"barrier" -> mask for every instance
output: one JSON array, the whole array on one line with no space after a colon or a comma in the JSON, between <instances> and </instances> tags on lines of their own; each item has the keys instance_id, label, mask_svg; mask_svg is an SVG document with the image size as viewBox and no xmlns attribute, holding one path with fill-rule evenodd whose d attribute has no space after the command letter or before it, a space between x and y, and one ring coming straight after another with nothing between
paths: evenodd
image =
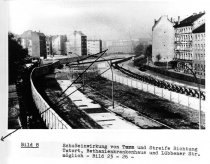
<instances>
[{"instance_id":1,"label":"barrier","mask_svg":"<svg viewBox=\"0 0 210 164\"><path fill-rule=\"evenodd\" d=\"M188 107L194 109L199 110L199 99L182 94L167 90L168 89L161 88L141 81L137 81L136 79L129 78L121 75L117 75L114 71L113 74L114 72L114 78L113 78L115 82L118 82L131 87L136 88L143 91L151 93L163 98L167 99L171 101ZM107 71L106 73L102 74L102 76L110 80L112 80L112 76L111 71ZM205 100L201 100L201 110L205 112L206 108Z\"/></svg>"},{"instance_id":2,"label":"barrier","mask_svg":"<svg viewBox=\"0 0 210 164\"><path fill-rule=\"evenodd\" d=\"M53 69L59 65L59 61L54 62L54 63L39 67L34 68L31 73L30 75L30 79L32 95L34 101L36 106L39 111L40 114L48 129L71 129L71 127L55 112L47 103L38 92L35 87L33 82L33 78L39 76L46 74L47 74L53 70Z\"/></svg>"}]
</instances>

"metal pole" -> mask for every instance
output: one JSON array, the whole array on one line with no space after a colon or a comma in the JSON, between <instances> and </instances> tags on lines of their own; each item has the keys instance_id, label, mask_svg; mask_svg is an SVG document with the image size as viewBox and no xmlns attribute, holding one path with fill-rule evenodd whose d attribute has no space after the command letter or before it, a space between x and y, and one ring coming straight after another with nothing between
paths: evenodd
<instances>
[{"instance_id":1,"label":"metal pole","mask_svg":"<svg viewBox=\"0 0 210 164\"><path fill-rule=\"evenodd\" d=\"M82 76L83 84L83 91L84 93L84 88L85 84L84 80L84 76L85 72ZM83 65L83 72L85 67L84 66L84 61L82 61Z\"/></svg>"},{"instance_id":2,"label":"metal pole","mask_svg":"<svg viewBox=\"0 0 210 164\"><path fill-rule=\"evenodd\" d=\"M114 110L114 83L113 74L113 70L111 62L111 59L110 62L110 66L112 74L112 104Z\"/></svg>"},{"instance_id":3,"label":"metal pole","mask_svg":"<svg viewBox=\"0 0 210 164\"><path fill-rule=\"evenodd\" d=\"M190 71L193 75L196 80L199 92L199 129L201 129L201 93L200 84L198 78L197 78L195 73L189 66L184 64L184 66L186 66Z\"/></svg>"},{"instance_id":4,"label":"metal pole","mask_svg":"<svg viewBox=\"0 0 210 164\"><path fill-rule=\"evenodd\" d=\"M199 129L201 129L201 97L200 84L199 87ZM201 79L200 80L201 82Z\"/></svg>"}]
</instances>

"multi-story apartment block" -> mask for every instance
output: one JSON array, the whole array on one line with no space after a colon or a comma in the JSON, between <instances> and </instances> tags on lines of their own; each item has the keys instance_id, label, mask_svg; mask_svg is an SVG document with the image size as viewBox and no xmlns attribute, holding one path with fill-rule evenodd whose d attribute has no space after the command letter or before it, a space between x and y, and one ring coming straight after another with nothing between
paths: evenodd
<instances>
[{"instance_id":1,"label":"multi-story apartment block","mask_svg":"<svg viewBox=\"0 0 210 164\"><path fill-rule=\"evenodd\" d=\"M68 35L67 37L67 41L70 42L66 44L68 45L66 45L68 50L72 56L83 56L87 55L87 36L85 35L80 31L74 31L73 35Z\"/></svg>"},{"instance_id":2,"label":"multi-story apartment block","mask_svg":"<svg viewBox=\"0 0 210 164\"><path fill-rule=\"evenodd\" d=\"M65 55L65 44L66 40L67 40L65 35L56 35L58 36L53 36L52 39L52 55Z\"/></svg>"},{"instance_id":3,"label":"multi-story apartment block","mask_svg":"<svg viewBox=\"0 0 210 164\"><path fill-rule=\"evenodd\" d=\"M139 44L146 45L148 43L148 39L144 38L145 39L139 39L123 40L109 40L105 42L103 42L103 48L108 49L108 53L115 54L121 53L124 54L133 54L134 52L134 48Z\"/></svg>"},{"instance_id":4,"label":"multi-story apartment block","mask_svg":"<svg viewBox=\"0 0 210 164\"><path fill-rule=\"evenodd\" d=\"M167 19L169 18L165 15L163 16L162 16L156 21L155 19L152 29L152 61L154 62L158 61L163 62L168 62L174 59L174 28L173 26L174 24L172 19Z\"/></svg>"},{"instance_id":5,"label":"multi-story apartment block","mask_svg":"<svg viewBox=\"0 0 210 164\"><path fill-rule=\"evenodd\" d=\"M206 77L205 76L205 23L203 24L192 31L193 39L193 66L194 70L196 73L197 77L202 78Z\"/></svg>"},{"instance_id":6,"label":"multi-story apartment block","mask_svg":"<svg viewBox=\"0 0 210 164\"><path fill-rule=\"evenodd\" d=\"M98 53L102 51L102 40L87 40L87 54L89 55Z\"/></svg>"},{"instance_id":7,"label":"multi-story apartment block","mask_svg":"<svg viewBox=\"0 0 210 164\"><path fill-rule=\"evenodd\" d=\"M39 58L41 57L45 58L47 57L46 50L46 38L44 34L39 32L28 30L29 31L25 31L21 36L21 46L22 44L23 48L27 48L28 50L28 52L30 56Z\"/></svg>"},{"instance_id":8,"label":"multi-story apartment block","mask_svg":"<svg viewBox=\"0 0 210 164\"><path fill-rule=\"evenodd\" d=\"M46 36L46 50L47 56L53 55L52 54L52 37L50 36Z\"/></svg>"},{"instance_id":9,"label":"multi-story apartment block","mask_svg":"<svg viewBox=\"0 0 210 164\"><path fill-rule=\"evenodd\" d=\"M200 13L198 14L194 14L181 21L180 22L180 17L178 17L178 21L175 25L174 27L175 29L175 54L174 59L178 61L177 68L176 70L181 72L190 73L189 67L191 69L192 69L193 63L193 40L192 31L196 28L198 27L205 22L205 13ZM186 66L187 64L187 68Z\"/></svg>"}]
</instances>

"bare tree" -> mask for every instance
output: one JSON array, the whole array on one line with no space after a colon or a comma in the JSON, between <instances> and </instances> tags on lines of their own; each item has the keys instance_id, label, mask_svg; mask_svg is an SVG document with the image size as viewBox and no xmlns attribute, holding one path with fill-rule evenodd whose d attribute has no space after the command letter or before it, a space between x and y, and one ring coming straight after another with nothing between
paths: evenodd
<instances>
[{"instance_id":1,"label":"bare tree","mask_svg":"<svg viewBox=\"0 0 210 164\"><path fill-rule=\"evenodd\" d=\"M156 57L157 61L159 62L161 58L162 58L160 54L157 54Z\"/></svg>"}]
</instances>

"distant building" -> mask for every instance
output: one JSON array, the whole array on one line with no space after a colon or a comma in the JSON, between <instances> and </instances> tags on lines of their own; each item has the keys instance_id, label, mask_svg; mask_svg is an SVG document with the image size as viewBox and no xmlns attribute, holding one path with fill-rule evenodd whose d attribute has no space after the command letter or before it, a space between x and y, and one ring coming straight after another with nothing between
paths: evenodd
<instances>
[{"instance_id":1,"label":"distant building","mask_svg":"<svg viewBox=\"0 0 210 164\"><path fill-rule=\"evenodd\" d=\"M65 43L67 39L65 35L56 35L58 36L53 36L52 39L52 55L65 55Z\"/></svg>"},{"instance_id":2,"label":"distant building","mask_svg":"<svg viewBox=\"0 0 210 164\"><path fill-rule=\"evenodd\" d=\"M102 51L102 40L87 40L87 54L89 55L98 53Z\"/></svg>"},{"instance_id":3,"label":"distant building","mask_svg":"<svg viewBox=\"0 0 210 164\"><path fill-rule=\"evenodd\" d=\"M174 26L175 30L175 54L174 59L178 61L177 68L176 70L182 72L186 73L190 73L189 68L192 69L193 65L193 36L192 31L198 27L205 22L205 13L200 13L198 14L194 13L194 14L188 17L181 21L180 22L180 17L178 17L178 20ZM184 66L187 65L188 67Z\"/></svg>"},{"instance_id":4,"label":"distant building","mask_svg":"<svg viewBox=\"0 0 210 164\"><path fill-rule=\"evenodd\" d=\"M164 15L165 16L161 16L157 21L155 19L152 29L152 61L154 62L158 61L163 62L167 62L173 60L174 56L174 29L173 25L174 25L173 21L168 19L168 17Z\"/></svg>"},{"instance_id":5,"label":"distant building","mask_svg":"<svg viewBox=\"0 0 210 164\"><path fill-rule=\"evenodd\" d=\"M106 44L106 48L109 50L107 52L111 54L127 54L134 53L134 47L136 46L136 42L139 42L135 40L109 40L111 41L106 41L105 46Z\"/></svg>"},{"instance_id":6,"label":"distant building","mask_svg":"<svg viewBox=\"0 0 210 164\"><path fill-rule=\"evenodd\" d=\"M68 35L67 38L67 42L68 42L70 43L66 43L67 48L65 49L69 49L68 50L72 56L83 56L87 55L87 36L85 35L80 31L74 31L73 35Z\"/></svg>"},{"instance_id":7,"label":"distant building","mask_svg":"<svg viewBox=\"0 0 210 164\"><path fill-rule=\"evenodd\" d=\"M45 58L47 57L46 50L46 38L44 34L42 33L30 30L26 31L21 35L21 44L23 47L28 49L28 52L30 56L39 58L41 57Z\"/></svg>"},{"instance_id":8,"label":"distant building","mask_svg":"<svg viewBox=\"0 0 210 164\"><path fill-rule=\"evenodd\" d=\"M47 56L53 55L52 54L52 36L46 36L46 50Z\"/></svg>"},{"instance_id":9,"label":"distant building","mask_svg":"<svg viewBox=\"0 0 210 164\"><path fill-rule=\"evenodd\" d=\"M193 39L193 66L194 70L196 73L197 77L199 77L204 78L205 76L205 23L203 24L192 31Z\"/></svg>"}]
</instances>

